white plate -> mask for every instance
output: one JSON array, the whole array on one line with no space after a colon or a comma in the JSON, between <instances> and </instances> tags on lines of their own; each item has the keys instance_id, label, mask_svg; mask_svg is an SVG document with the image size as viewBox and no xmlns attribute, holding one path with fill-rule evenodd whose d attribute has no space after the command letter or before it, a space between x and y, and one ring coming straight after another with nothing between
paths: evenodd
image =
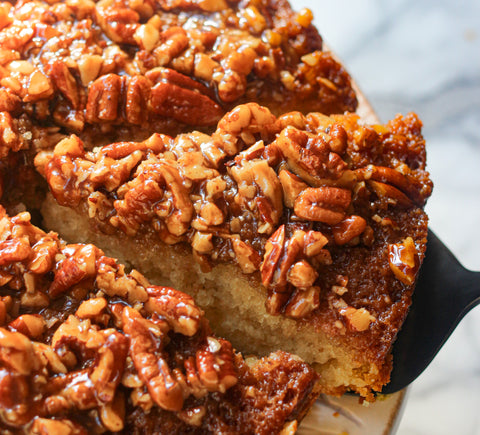
<instances>
[{"instance_id":1,"label":"white plate","mask_svg":"<svg viewBox=\"0 0 480 435\"><path fill-rule=\"evenodd\" d=\"M346 395L339 398L322 395L302 422L297 433L299 435L393 435L398 425L407 396L407 389L394 394L379 397L375 403L369 403L359 404L358 396Z\"/></svg>"}]
</instances>

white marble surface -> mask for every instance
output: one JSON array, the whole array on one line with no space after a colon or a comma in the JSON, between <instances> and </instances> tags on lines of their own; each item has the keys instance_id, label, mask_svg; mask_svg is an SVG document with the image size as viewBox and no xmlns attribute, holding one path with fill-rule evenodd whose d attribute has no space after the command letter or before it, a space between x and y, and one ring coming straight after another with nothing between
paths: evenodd
<instances>
[{"instance_id":1,"label":"white marble surface","mask_svg":"<svg viewBox=\"0 0 480 435\"><path fill-rule=\"evenodd\" d=\"M480 271L480 0L392 0L388 1L362 0L291 0L293 7L298 10L306 6L314 12L315 22L325 40L340 57L369 99L383 122L397 114L416 111L424 123L424 134L427 141L428 167L435 184L434 193L427 206L430 217L430 226L467 268ZM411 387L404 414L396 435L449 435L453 434L480 435L480 306L467 315L430 366Z\"/></svg>"}]
</instances>

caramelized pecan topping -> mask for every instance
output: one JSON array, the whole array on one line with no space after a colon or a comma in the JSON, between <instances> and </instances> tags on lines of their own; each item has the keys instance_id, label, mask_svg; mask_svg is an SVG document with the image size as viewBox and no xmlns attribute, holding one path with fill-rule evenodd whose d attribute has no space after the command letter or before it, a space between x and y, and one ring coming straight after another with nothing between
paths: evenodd
<instances>
[{"instance_id":1,"label":"caramelized pecan topping","mask_svg":"<svg viewBox=\"0 0 480 435\"><path fill-rule=\"evenodd\" d=\"M261 271L263 285L268 289L267 310L272 313L283 313L292 317L304 317L319 307L319 294L333 284L323 282L324 271L335 268L335 259L340 247L364 246L368 250L376 240L372 226L379 226L375 217L392 209L410 209L424 203L432 188L421 160L409 167L409 147L421 146L423 142L415 115L409 115L386 126L362 126L356 115L337 115L330 117L313 113L306 117L297 112L277 118L266 108L250 103L238 107L223 117L212 136L197 132L171 137L156 134L142 142L115 143L92 151L86 151L81 140L75 136L62 140L52 153L37 154L36 165L44 173L53 194L60 204L72 207L87 206L89 216L133 236L151 227L161 240L169 244L188 242L203 269L208 269L211 262L236 260L245 274ZM407 148L393 148L390 141L393 134ZM367 154L369 163L363 166Z\"/></svg>"},{"instance_id":2,"label":"caramelized pecan topping","mask_svg":"<svg viewBox=\"0 0 480 435\"><path fill-rule=\"evenodd\" d=\"M311 13L292 11L288 3L269 0L239 2L233 1L158 1L102 0L97 2L65 0L53 3L42 0L27 0L12 4L7 2L1 3L0 54L1 77L0 86L0 126L4 132L0 141L0 156L10 149L40 145L27 138L18 138L15 126L11 126L9 114L24 113L45 132L45 125L56 125L89 137L106 134L128 133L130 137L145 137L155 131L176 133L188 126L212 126L228 111L240 103L256 101L278 112L300 107L304 112L317 110L327 113L340 113L355 110L357 103L349 76L328 52L322 51L322 39L311 24Z\"/></svg>"}]
</instances>

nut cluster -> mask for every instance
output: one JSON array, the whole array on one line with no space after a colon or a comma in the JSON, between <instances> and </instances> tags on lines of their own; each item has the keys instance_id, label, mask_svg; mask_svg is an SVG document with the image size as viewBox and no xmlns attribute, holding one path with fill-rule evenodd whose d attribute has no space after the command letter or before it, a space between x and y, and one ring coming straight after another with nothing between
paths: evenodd
<instances>
[{"instance_id":1,"label":"nut cluster","mask_svg":"<svg viewBox=\"0 0 480 435\"><path fill-rule=\"evenodd\" d=\"M316 110L328 113L339 113L356 108L356 99L348 75L329 53L323 51L321 38L311 24L312 17L309 11L293 12L288 3L269 0L253 1L198 1L102 0L98 2L71 0L56 2L33 0L14 3L0 3L0 112L21 113L42 124L56 125L92 137L117 131L112 125L121 125L129 135L145 136L145 131L178 132L187 125L200 127L214 125L228 109L241 102L256 101L278 110L301 108L305 111ZM15 148L20 145L7 133L0 141L1 148Z\"/></svg>"},{"instance_id":2,"label":"nut cluster","mask_svg":"<svg viewBox=\"0 0 480 435\"><path fill-rule=\"evenodd\" d=\"M142 142L119 142L87 152L77 135L62 140L52 153L40 153L36 159L37 168L44 173L54 196L60 204L72 207L87 205L89 216L133 236L149 227L155 230L160 240L168 244L188 242L202 268L208 270L215 261L236 261L245 274L260 270L263 284L268 290L267 311L297 318L305 317L318 307L322 281L321 271L336 265L332 253L344 247L361 246L368 248L374 243L378 214L390 209L406 210L423 205L432 188L423 161L412 149L423 145L418 119L413 115L398 118L384 126L362 126L355 115L337 115L330 117L314 113L305 116L295 111L277 118L267 109L251 103L239 106L223 117L213 135L196 132L180 135L175 138L157 134ZM391 136L396 138L395 146L390 148ZM412 153L417 157L412 164Z\"/></svg>"},{"instance_id":3,"label":"nut cluster","mask_svg":"<svg viewBox=\"0 0 480 435\"><path fill-rule=\"evenodd\" d=\"M236 384L238 379L235 357L230 342L212 336L202 312L186 294L169 288L152 286L136 270L126 274L123 267L91 245L65 245L52 233L47 234L32 225L28 212L9 219L2 208L0 220L0 396L0 429L28 427L31 433L77 433L105 431L117 432L124 429L126 406L141 408L146 412L155 407L176 413L181 420L186 421L190 411L197 414L200 408L192 411L188 406L212 393L224 393ZM203 418L198 416L188 424L200 426Z\"/></svg>"}]
</instances>

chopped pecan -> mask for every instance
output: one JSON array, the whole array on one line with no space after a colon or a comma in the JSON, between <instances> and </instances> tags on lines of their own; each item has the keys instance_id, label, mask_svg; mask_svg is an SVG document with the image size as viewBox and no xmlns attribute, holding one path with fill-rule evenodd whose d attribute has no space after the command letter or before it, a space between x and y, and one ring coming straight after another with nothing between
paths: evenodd
<instances>
[{"instance_id":1,"label":"chopped pecan","mask_svg":"<svg viewBox=\"0 0 480 435\"><path fill-rule=\"evenodd\" d=\"M184 184L177 165L172 161L167 160L159 161L145 161L137 170L137 177L130 184L129 189L126 193L124 198L113 202L118 215L111 218L112 225L122 227L128 234L135 234L141 222L151 219L156 213L163 216L168 230L173 236L181 236L188 230L193 214L193 205ZM164 191L160 186L164 186L169 190Z\"/></svg>"},{"instance_id":2,"label":"chopped pecan","mask_svg":"<svg viewBox=\"0 0 480 435\"><path fill-rule=\"evenodd\" d=\"M92 123L106 121L117 121L119 110L119 105L121 101L121 93L124 86L124 79L118 75L114 74L110 74L100 77L90 86L88 94L88 99L86 107L86 120Z\"/></svg>"},{"instance_id":3,"label":"chopped pecan","mask_svg":"<svg viewBox=\"0 0 480 435\"><path fill-rule=\"evenodd\" d=\"M24 261L31 253L31 248L28 238L23 237L3 241L0 244L0 266L15 262Z\"/></svg>"},{"instance_id":4,"label":"chopped pecan","mask_svg":"<svg viewBox=\"0 0 480 435\"><path fill-rule=\"evenodd\" d=\"M332 303L339 313L347 319L349 325L355 330L360 332L365 331L369 329L371 323L376 321L376 318L366 309L362 307L360 308L356 308L347 304L342 298L338 298L340 299L335 299Z\"/></svg>"},{"instance_id":5,"label":"chopped pecan","mask_svg":"<svg viewBox=\"0 0 480 435\"><path fill-rule=\"evenodd\" d=\"M65 63L58 60L56 60L46 65L45 71L49 76L56 87L69 102L74 109L79 108L80 100L79 90L76 82Z\"/></svg>"},{"instance_id":6,"label":"chopped pecan","mask_svg":"<svg viewBox=\"0 0 480 435\"><path fill-rule=\"evenodd\" d=\"M424 205L425 199L421 194L419 189L408 177L397 170L387 167L370 165L364 168L358 169L355 172L359 179L370 180L369 184L379 196L386 196L394 200L398 201L398 205L403 206L411 206L413 202L418 205Z\"/></svg>"},{"instance_id":7,"label":"chopped pecan","mask_svg":"<svg viewBox=\"0 0 480 435\"><path fill-rule=\"evenodd\" d=\"M14 331L17 331L21 333L30 338L38 338L42 335L46 328L46 323L42 316L35 314L25 314L16 318L16 319L9 323L9 328Z\"/></svg>"},{"instance_id":8,"label":"chopped pecan","mask_svg":"<svg viewBox=\"0 0 480 435\"><path fill-rule=\"evenodd\" d=\"M25 142L22 136L19 134L17 125L18 124L7 111L0 111L0 158L5 158L10 151L19 151L23 147ZM4 104L5 100L2 95L1 90L0 91L0 109L2 109L1 105ZM9 109L13 111L13 108Z\"/></svg>"},{"instance_id":9,"label":"chopped pecan","mask_svg":"<svg viewBox=\"0 0 480 435\"><path fill-rule=\"evenodd\" d=\"M281 170L278 175L282 186L283 194L283 199L286 207L293 209L295 201L299 194L309 186L298 177L287 170Z\"/></svg>"},{"instance_id":10,"label":"chopped pecan","mask_svg":"<svg viewBox=\"0 0 480 435\"><path fill-rule=\"evenodd\" d=\"M314 268L305 260L300 261L295 263L289 270L287 274L287 281L296 287L302 289L306 289L312 286L317 278L318 278L318 274Z\"/></svg>"},{"instance_id":11,"label":"chopped pecan","mask_svg":"<svg viewBox=\"0 0 480 435\"><path fill-rule=\"evenodd\" d=\"M134 44L135 42L134 35L139 25L140 17L136 11L127 7L127 5L121 1L111 0L101 0L95 10L96 19L101 27L112 41L124 44Z\"/></svg>"},{"instance_id":12,"label":"chopped pecan","mask_svg":"<svg viewBox=\"0 0 480 435\"><path fill-rule=\"evenodd\" d=\"M35 369L38 364L34 354L34 349L30 340L25 336L19 332L11 332L3 328L0 328L0 344L1 348L0 355L0 360L4 366L21 375L28 375Z\"/></svg>"},{"instance_id":13,"label":"chopped pecan","mask_svg":"<svg viewBox=\"0 0 480 435\"><path fill-rule=\"evenodd\" d=\"M193 298L183 293L167 287L160 287L159 286L146 288L149 295L149 299L145 304L145 309L149 312L158 314L167 319L172 326L175 332L181 333L188 336L194 335L198 330L200 326L200 320L203 313L195 304Z\"/></svg>"},{"instance_id":14,"label":"chopped pecan","mask_svg":"<svg viewBox=\"0 0 480 435\"><path fill-rule=\"evenodd\" d=\"M360 236L366 228L367 224L365 219L360 216L354 215L344 218L343 220L332 227L332 231L336 245L343 245L352 241L356 237Z\"/></svg>"},{"instance_id":15,"label":"chopped pecan","mask_svg":"<svg viewBox=\"0 0 480 435\"><path fill-rule=\"evenodd\" d=\"M232 346L228 341L221 339L214 339L218 344L212 349L211 342L206 344L206 349L199 349L196 353L196 365L199 377L203 385L210 391L217 391L223 393L237 383L238 379L234 369L233 358L233 351Z\"/></svg>"},{"instance_id":16,"label":"chopped pecan","mask_svg":"<svg viewBox=\"0 0 480 435\"><path fill-rule=\"evenodd\" d=\"M38 242L32 246L32 251L30 255L30 260L28 266L29 272L36 274L44 274L52 269L54 263L55 257L58 251L58 243L55 239L48 237L44 237Z\"/></svg>"},{"instance_id":17,"label":"chopped pecan","mask_svg":"<svg viewBox=\"0 0 480 435\"><path fill-rule=\"evenodd\" d=\"M213 101L210 97L200 91L206 91L199 83L188 77L172 70L164 69L160 71L151 71L146 78L156 79L151 91L151 95L149 103L149 107L153 112L162 116L171 117L177 120L188 124L205 125L211 125L217 122L220 118L223 112L219 105Z\"/></svg>"},{"instance_id":18,"label":"chopped pecan","mask_svg":"<svg viewBox=\"0 0 480 435\"><path fill-rule=\"evenodd\" d=\"M114 399L116 391L122 377L128 349L128 340L124 335L113 329L99 330L87 320L80 322L75 316L69 316L67 320L56 330L52 339L52 345L58 353L62 353L79 350L82 358L86 360L93 357L94 363L87 368L74 372L70 372L66 376L57 378L51 387L51 391L66 398L69 406L73 406L79 409L90 409L97 406L98 402L103 403L109 403Z\"/></svg>"},{"instance_id":19,"label":"chopped pecan","mask_svg":"<svg viewBox=\"0 0 480 435\"><path fill-rule=\"evenodd\" d=\"M213 135L214 139L218 138L218 146L222 149L229 155L233 155L239 151L237 141L237 137L244 137L245 134L254 135L260 133L263 140L272 134L276 133L278 129L278 125L275 117L269 110L254 103L249 103L237 107L225 115L218 123L216 133Z\"/></svg>"},{"instance_id":20,"label":"chopped pecan","mask_svg":"<svg viewBox=\"0 0 480 435\"><path fill-rule=\"evenodd\" d=\"M71 248L65 252L68 256L66 259L61 262L57 270L56 270L54 279L48 290L50 297L54 298L66 290L84 279L94 276L96 272L96 260L101 251L92 245L76 246L71 245Z\"/></svg>"},{"instance_id":21,"label":"chopped pecan","mask_svg":"<svg viewBox=\"0 0 480 435\"><path fill-rule=\"evenodd\" d=\"M255 159L253 160L243 160L238 164L229 168L230 173L238 185L239 195L243 190L248 190L252 186L256 186L258 189L256 200L256 204L258 208L260 217L263 221L273 226L277 224L282 214L283 207L282 200L282 194L280 182L275 172L268 164L265 160ZM246 203L251 198L246 197Z\"/></svg>"},{"instance_id":22,"label":"chopped pecan","mask_svg":"<svg viewBox=\"0 0 480 435\"><path fill-rule=\"evenodd\" d=\"M258 270L261 262L261 258L257 251L253 248L244 242L237 238L232 238L231 241L236 258L236 260L244 273L253 273Z\"/></svg>"},{"instance_id":23,"label":"chopped pecan","mask_svg":"<svg viewBox=\"0 0 480 435\"><path fill-rule=\"evenodd\" d=\"M265 246L264 258L260 268L263 285L267 287L274 281L274 274L281 257L283 254L285 242L285 225L281 225L272 235L268 240Z\"/></svg>"},{"instance_id":24,"label":"chopped pecan","mask_svg":"<svg viewBox=\"0 0 480 435\"><path fill-rule=\"evenodd\" d=\"M324 247L328 243L328 239L320 232L311 230L306 233L305 238L305 245L304 250L307 257L314 257L320 253Z\"/></svg>"},{"instance_id":25,"label":"chopped pecan","mask_svg":"<svg viewBox=\"0 0 480 435\"><path fill-rule=\"evenodd\" d=\"M145 384L154 402L164 409L174 411L178 411L182 409L184 400L181 386L174 378L164 357L162 357L161 353L165 345L166 338L163 333L156 337L153 336L149 330L148 321L141 316L137 311L128 307L124 307L122 318L124 331L130 338L130 347L129 352L139 376Z\"/></svg>"},{"instance_id":26,"label":"chopped pecan","mask_svg":"<svg viewBox=\"0 0 480 435\"><path fill-rule=\"evenodd\" d=\"M96 317L104 311L107 306L107 300L104 298L92 298L88 300L83 301L75 313L75 315L81 319L92 318Z\"/></svg>"},{"instance_id":27,"label":"chopped pecan","mask_svg":"<svg viewBox=\"0 0 480 435\"><path fill-rule=\"evenodd\" d=\"M124 429L125 413L125 399L123 393L119 391L115 396L112 401L105 404L100 407L99 414L102 423L104 427L108 430L112 432L116 432L120 431Z\"/></svg>"},{"instance_id":28,"label":"chopped pecan","mask_svg":"<svg viewBox=\"0 0 480 435\"><path fill-rule=\"evenodd\" d=\"M346 170L347 165L337 153L331 151L330 142L320 133L313 135L292 126L288 126L281 131L275 142L282 152L291 171L310 184L315 186L327 183L335 183L335 185L342 186L349 183L350 176L350 172Z\"/></svg>"},{"instance_id":29,"label":"chopped pecan","mask_svg":"<svg viewBox=\"0 0 480 435\"><path fill-rule=\"evenodd\" d=\"M410 208L414 203L402 192L396 188L391 185L376 181L368 180L367 182L368 186L372 189L379 198L385 199L390 203L397 206L404 208Z\"/></svg>"},{"instance_id":30,"label":"chopped pecan","mask_svg":"<svg viewBox=\"0 0 480 435\"><path fill-rule=\"evenodd\" d=\"M411 237L408 237L400 243L392 244L388 244L388 258L390 267L396 278L406 285L410 285L414 283L419 267L419 260L414 241Z\"/></svg>"},{"instance_id":31,"label":"chopped pecan","mask_svg":"<svg viewBox=\"0 0 480 435\"><path fill-rule=\"evenodd\" d=\"M37 417L33 420L33 422L30 429L32 433L40 435L60 434L65 435L86 435L87 431L82 427L78 424L66 419L53 419Z\"/></svg>"},{"instance_id":32,"label":"chopped pecan","mask_svg":"<svg viewBox=\"0 0 480 435\"><path fill-rule=\"evenodd\" d=\"M319 307L320 303L319 295L320 291L320 288L316 286L308 288L306 291L297 290L286 306L285 309L285 314L290 317L295 318L303 318L305 317Z\"/></svg>"},{"instance_id":33,"label":"chopped pecan","mask_svg":"<svg viewBox=\"0 0 480 435\"><path fill-rule=\"evenodd\" d=\"M156 133L146 140L142 142L120 142L102 147L99 154L116 160L125 158L136 151L146 152L150 151L155 154L159 154L165 150L165 144L168 143L170 138L164 135Z\"/></svg>"}]
</instances>

